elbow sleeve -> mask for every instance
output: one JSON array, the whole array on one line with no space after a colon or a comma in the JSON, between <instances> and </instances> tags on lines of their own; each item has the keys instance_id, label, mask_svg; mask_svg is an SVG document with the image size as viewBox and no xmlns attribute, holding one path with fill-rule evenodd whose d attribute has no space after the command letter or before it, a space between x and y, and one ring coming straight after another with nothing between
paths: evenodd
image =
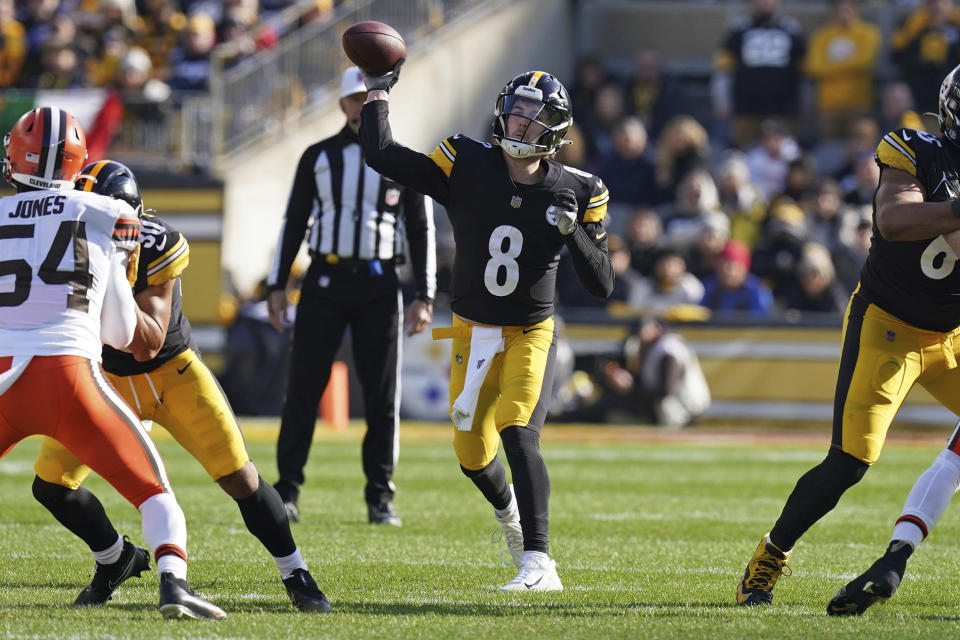
<instances>
[{"instance_id":1,"label":"elbow sleeve","mask_svg":"<svg viewBox=\"0 0 960 640\"><path fill-rule=\"evenodd\" d=\"M118 349L123 349L128 346L133 339L137 321L136 304L126 276L125 254L118 253L112 258L108 279L107 287L101 310L101 340L106 344Z\"/></svg>"}]
</instances>

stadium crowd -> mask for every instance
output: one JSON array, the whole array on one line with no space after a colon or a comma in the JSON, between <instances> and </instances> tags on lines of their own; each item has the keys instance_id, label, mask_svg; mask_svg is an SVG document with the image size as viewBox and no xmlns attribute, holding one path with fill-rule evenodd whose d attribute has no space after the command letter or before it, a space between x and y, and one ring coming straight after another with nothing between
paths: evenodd
<instances>
[{"instance_id":1,"label":"stadium crowd","mask_svg":"<svg viewBox=\"0 0 960 640\"><path fill-rule=\"evenodd\" d=\"M259 50L271 47L292 26L278 17L283 10L298 3L294 0L34 0L0 0L0 88L65 89L84 87L112 87L130 90L141 90L154 97L173 90L206 91L210 70L210 55L216 45L232 42L235 52L229 64L235 64ZM317 0L315 10L292 24L297 27L307 20L323 19L331 14L339 0Z\"/></svg>"},{"instance_id":2,"label":"stadium crowd","mask_svg":"<svg viewBox=\"0 0 960 640\"><path fill-rule=\"evenodd\" d=\"M902 127L938 133L936 120L919 115L936 109L936 86L960 59L960 12L951 0L925 0L913 9L885 43L880 28L861 18L858 1L831 1L828 20L807 34L777 0L752 0L749 14L733 24L719 44L711 80L712 112L689 95L690 84L670 75L658 51L638 48L630 75L616 74L614 61L582 56L571 84L576 128L567 136L577 143L562 148L562 161L600 176L610 188L610 249L618 281L611 301L599 301L580 295L571 270L561 268L559 294L562 307L606 305L607 309L680 318L691 317L689 305L702 305L713 313L764 316L786 312L841 312L856 284L870 244L872 199L880 172L872 156L884 132ZM750 46L759 34L768 39L762 46ZM890 60L880 58L883 49L889 49Z\"/></svg>"}]
</instances>

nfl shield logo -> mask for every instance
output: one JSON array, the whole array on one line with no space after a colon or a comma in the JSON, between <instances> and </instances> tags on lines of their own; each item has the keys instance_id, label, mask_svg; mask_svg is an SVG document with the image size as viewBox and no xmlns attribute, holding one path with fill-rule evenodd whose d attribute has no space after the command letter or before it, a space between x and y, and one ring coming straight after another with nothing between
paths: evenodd
<instances>
[{"instance_id":1,"label":"nfl shield logo","mask_svg":"<svg viewBox=\"0 0 960 640\"><path fill-rule=\"evenodd\" d=\"M514 195L511 199L511 200L510 204L512 208L518 208L520 207L522 203L522 199L520 196Z\"/></svg>"},{"instance_id":2,"label":"nfl shield logo","mask_svg":"<svg viewBox=\"0 0 960 640\"><path fill-rule=\"evenodd\" d=\"M400 197L400 190L396 188L388 188L385 193L385 204L388 206L394 206L398 204Z\"/></svg>"}]
</instances>

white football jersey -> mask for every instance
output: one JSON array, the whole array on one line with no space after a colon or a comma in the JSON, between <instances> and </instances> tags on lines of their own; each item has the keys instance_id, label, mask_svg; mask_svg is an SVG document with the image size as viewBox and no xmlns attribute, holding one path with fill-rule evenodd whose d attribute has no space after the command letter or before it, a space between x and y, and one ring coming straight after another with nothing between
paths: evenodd
<instances>
[{"instance_id":1,"label":"white football jersey","mask_svg":"<svg viewBox=\"0 0 960 640\"><path fill-rule=\"evenodd\" d=\"M0 356L79 355L99 362L102 348L100 333L101 314L111 260L116 252L133 250L138 242L140 223L134 210L125 202L89 192L41 190L0 198Z\"/></svg>"}]
</instances>

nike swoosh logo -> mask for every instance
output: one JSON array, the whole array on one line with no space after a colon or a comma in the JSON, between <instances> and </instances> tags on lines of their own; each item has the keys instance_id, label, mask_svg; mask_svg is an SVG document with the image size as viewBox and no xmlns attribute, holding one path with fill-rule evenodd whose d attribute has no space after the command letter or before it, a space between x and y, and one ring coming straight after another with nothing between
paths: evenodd
<instances>
[{"instance_id":1,"label":"nike swoosh logo","mask_svg":"<svg viewBox=\"0 0 960 640\"><path fill-rule=\"evenodd\" d=\"M137 556L136 552L130 555L130 557L127 563L124 567L120 575L124 576L129 573L132 566L136 560ZM116 589L123 581L122 579L115 582L108 579L108 587L111 591Z\"/></svg>"},{"instance_id":2,"label":"nike swoosh logo","mask_svg":"<svg viewBox=\"0 0 960 640\"><path fill-rule=\"evenodd\" d=\"M526 334L528 333L539 329L539 327L534 327L532 328L526 329L522 329L521 332L522 334Z\"/></svg>"},{"instance_id":3,"label":"nike swoosh logo","mask_svg":"<svg viewBox=\"0 0 960 640\"><path fill-rule=\"evenodd\" d=\"M181 369L177 369L178 374L182 374L191 366L193 361L191 361Z\"/></svg>"},{"instance_id":4,"label":"nike swoosh logo","mask_svg":"<svg viewBox=\"0 0 960 640\"><path fill-rule=\"evenodd\" d=\"M601 232L603 233L599 233L595 236L596 240L600 240L604 238L607 234L606 232Z\"/></svg>"},{"instance_id":5,"label":"nike swoosh logo","mask_svg":"<svg viewBox=\"0 0 960 640\"><path fill-rule=\"evenodd\" d=\"M912 137L907 134L905 130L902 133L902 138L904 141L908 141L912 139Z\"/></svg>"},{"instance_id":6,"label":"nike swoosh logo","mask_svg":"<svg viewBox=\"0 0 960 640\"><path fill-rule=\"evenodd\" d=\"M532 589L542 581L543 576L541 575L538 579L538 580L534 582L529 584L525 582L524 585L527 589Z\"/></svg>"}]
</instances>

